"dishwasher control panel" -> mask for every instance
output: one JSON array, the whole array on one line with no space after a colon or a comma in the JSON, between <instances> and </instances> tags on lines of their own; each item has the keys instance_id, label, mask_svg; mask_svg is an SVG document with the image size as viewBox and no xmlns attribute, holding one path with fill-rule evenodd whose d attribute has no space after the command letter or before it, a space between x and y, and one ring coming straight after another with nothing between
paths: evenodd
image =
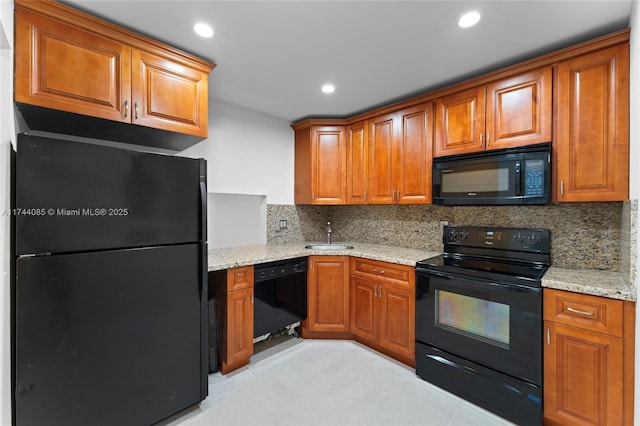
<instances>
[{"instance_id":1,"label":"dishwasher control panel","mask_svg":"<svg viewBox=\"0 0 640 426\"><path fill-rule=\"evenodd\" d=\"M291 259L284 261L273 262L255 265L254 270L254 282L258 282L285 276L300 273L306 273L307 269L307 258L298 258L296 259Z\"/></svg>"}]
</instances>

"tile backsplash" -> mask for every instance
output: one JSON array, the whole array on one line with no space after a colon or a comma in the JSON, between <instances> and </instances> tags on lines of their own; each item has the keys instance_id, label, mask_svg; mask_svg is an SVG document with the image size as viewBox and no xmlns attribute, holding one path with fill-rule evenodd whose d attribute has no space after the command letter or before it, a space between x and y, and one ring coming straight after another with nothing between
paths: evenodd
<instances>
[{"instance_id":1,"label":"tile backsplash","mask_svg":"<svg viewBox=\"0 0 640 426\"><path fill-rule=\"evenodd\" d=\"M549 229L551 233L552 264L559 267L576 268L590 268L625 272L625 278L635 277L635 271L631 271L630 265L635 263L635 237L629 237L636 226L637 200L626 202L553 204L542 206L482 206L448 207L428 205L322 206L286 205L267 205L267 241L271 244L308 241L326 241L326 221L332 221L333 242L347 241L392 245L442 251L441 222L458 225L493 226ZM278 219L287 219L289 228L282 230L278 229Z\"/></svg>"}]
</instances>

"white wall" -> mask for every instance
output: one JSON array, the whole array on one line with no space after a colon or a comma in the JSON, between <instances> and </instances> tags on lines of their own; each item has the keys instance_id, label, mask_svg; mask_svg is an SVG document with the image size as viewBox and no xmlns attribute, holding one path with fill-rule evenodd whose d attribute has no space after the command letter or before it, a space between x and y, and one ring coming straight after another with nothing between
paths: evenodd
<instances>
[{"instance_id":1,"label":"white wall","mask_svg":"<svg viewBox=\"0 0 640 426\"><path fill-rule=\"evenodd\" d=\"M267 240L267 210L266 197L262 195L249 195L208 193L208 248L211 249L242 246L256 244L265 244Z\"/></svg>"},{"instance_id":2,"label":"white wall","mask_svg":"<svg viewBox=\"0 0 640 426\"><path fill-rule=\"evenodd\" d=\"M207 158L208 176L208 192L220 193L266 195L268 204L293 204L293 132L288 122L265 114L213 99L209 107L209 138L178 154L183 156ZM209 78L215 84L215 69ZM212 89L215 93L215 85L211 84Z\"/></svg>"},{"instance_id":3,"label":"white wall","mask_svg":"<svg viewBox=\"0 0 640 426\"><path fill-rule=\"evenodd\" d=\"M638 200L640 197L640 121L632 117L639 117L640 111L640 9L637 1L633 1L632 10L629 26L632 28L630 44L630 115L630 159L630 199ZM635 383L634 424L640 424L640 351L636 343L635 354ZM640 341L640 318L638 318L638 304L636 304L636 342ZM640 274L636 274L636 289L640 289L640 285L638 277ZM636 271L640 271L640 255L637 259ZM639 211L638 223L640 223L640 213ZM640 291L637 300L640 300Z\"/></svg>"},{"instance_id":4,"label":"white wall","mask_svg":"<svg viewBox=\"0 0 640 426\"><path fill-rule=\"evenodd\" d=\"M13 1L0 0L0 235L4 236L0 240L0 282L2 286L0 292L0 344L1 350L0 361L0 425L11 425L10 331L10 289L9 270L10 262L9 243L10 225L9 216L5 214L10 208L10 144L14 139L13 88Z\"/></svg>"}]
</instances>

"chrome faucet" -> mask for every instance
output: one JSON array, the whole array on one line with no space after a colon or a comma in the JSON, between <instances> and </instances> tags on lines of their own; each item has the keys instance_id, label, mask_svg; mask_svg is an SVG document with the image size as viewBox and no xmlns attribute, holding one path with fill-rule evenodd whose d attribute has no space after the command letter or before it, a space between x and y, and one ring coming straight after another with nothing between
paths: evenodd
<instances>
[{"instance_id":1,"label":"chrome faucet","mask_svg":"<svg viewBox=\"0 0 640 426\"><path fill-rule=\"evenodd\" d=\"M330 245L331 245L331 235L332 233L331 222L327 222L327 244Z\"/></svg>"}]
</instances>

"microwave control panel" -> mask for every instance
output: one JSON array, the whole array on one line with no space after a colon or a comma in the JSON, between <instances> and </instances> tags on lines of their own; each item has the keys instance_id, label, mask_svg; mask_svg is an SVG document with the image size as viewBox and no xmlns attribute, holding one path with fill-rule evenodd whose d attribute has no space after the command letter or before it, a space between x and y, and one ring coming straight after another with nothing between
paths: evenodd
<instances>
[{"instance_id":1,"label":"microwave control panel","mask_svg":"<svg viewBox=\"0 0 640 426\"><path fill-rule=\"evenodd\" d=\"M545 162L541 159L533 159L529 160L525 160L524 174L524 196L542 196L545 192L545 184L544 180L545 172Z\"/></svg>"}]
</instances>

